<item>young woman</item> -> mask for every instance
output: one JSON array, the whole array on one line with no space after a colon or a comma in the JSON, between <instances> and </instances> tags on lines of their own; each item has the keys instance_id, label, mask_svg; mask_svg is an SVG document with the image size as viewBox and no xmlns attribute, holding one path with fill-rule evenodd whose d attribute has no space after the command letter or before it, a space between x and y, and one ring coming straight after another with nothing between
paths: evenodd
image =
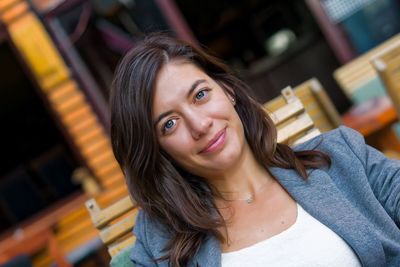
<instances>
[{"instance_id":1,"label":"young woman","mask_svg":"<svg viewBox=\"0 0 400 267\"><path fill-rule=\"evenodd\" d=\"M156 34L148 37L125 56L117 70L111 94L112 145L115 155L125 174L130 193L141 209L134 228L137 239L130 258L138 266L375 266L400 266L400 162L386 159L381 153L366 145L358 133L343 127L315 138L293 149L276 141L276 130L271 120L258 103L249 96L250 89L230 72L224 64L203 51L188 44L170 37Z\"/></svg>"}]
</instances>

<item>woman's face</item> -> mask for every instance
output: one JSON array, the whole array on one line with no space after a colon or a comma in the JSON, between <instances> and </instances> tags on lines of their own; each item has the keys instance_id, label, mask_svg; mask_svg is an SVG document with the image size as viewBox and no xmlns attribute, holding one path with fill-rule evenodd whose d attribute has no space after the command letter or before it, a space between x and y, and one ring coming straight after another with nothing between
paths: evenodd
<instances>
[{"instance_id":1,"label":"woman's face","mask_svg":"<svg viewBox=\"0 0 400 267\"><path fill-rule=\"evenodd\" d=\"M218 84L195 65L179 61L175 61L164 65L158 74L156 81L153 104L153 121L161 147L184 169L194 174L207 178L224 173L240 161L243 156L244 148L247 144L245 140L243 126L234 106L232 99Z\"/></svg>"}]
</instances>

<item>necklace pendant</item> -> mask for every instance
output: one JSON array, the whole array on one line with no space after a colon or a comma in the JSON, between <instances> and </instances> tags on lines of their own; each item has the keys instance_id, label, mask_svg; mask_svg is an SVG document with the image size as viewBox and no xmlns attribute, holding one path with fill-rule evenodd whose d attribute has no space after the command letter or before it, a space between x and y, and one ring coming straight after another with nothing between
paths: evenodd
<instances>
[{"instance_id":1,"label":"necklace pendant","mask_svg":"<svg viewBox=\"0 0 400 267\"><path fill-rule=\"evenodd\" d=\"M249 196L246 200L247 205L248 204L250 204L254 201L254 197L253 196Z\"/></svg>"}]
</instances>

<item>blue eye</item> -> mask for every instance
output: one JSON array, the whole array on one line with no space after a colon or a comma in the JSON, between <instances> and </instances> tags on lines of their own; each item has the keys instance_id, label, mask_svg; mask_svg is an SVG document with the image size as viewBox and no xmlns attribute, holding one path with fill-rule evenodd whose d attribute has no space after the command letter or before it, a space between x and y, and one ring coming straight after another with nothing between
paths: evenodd
<instances>
[{"instance_id":1,"label":"blue eye","mask_svg":"<svg viewBox=\"0 0 400 267\"><path fill-rule=\"evenodd\" d=\"M176 119L172 119L168 120L164 125L163 128L163 132L166 132L170 130L176 123Z\"/></svg>"},{"instance_id":2,"label":"blue eye","mask_svg":"<svg viewBox=\"0 0 400 267\"><path fill-rule=\"evenodd\" d=\"M200 100L207 96L208 92L205 90L201 90L195 95L195 99L198 100Z\"/></svg>"}]
</instances>

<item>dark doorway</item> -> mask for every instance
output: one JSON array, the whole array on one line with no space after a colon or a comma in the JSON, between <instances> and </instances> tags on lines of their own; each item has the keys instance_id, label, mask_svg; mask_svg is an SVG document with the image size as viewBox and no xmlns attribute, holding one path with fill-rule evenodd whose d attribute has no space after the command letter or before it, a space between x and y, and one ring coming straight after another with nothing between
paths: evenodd
<instances>
[{"instance_id":1,"label":"dark doorway","mask_svg":"<svg viewBox=\"0 0 400 267\"><path fill-rule=\"evenodd\" d=\"M7 229L73 193L80 190L80 186L72 183L71 176L73 171L78 165L61 132L32 83L24 71L13 50L7 42L3 40L0 44L0 71L1 75L0 84L0 183L0 232Z\"/></svg>"}]
</instances>

